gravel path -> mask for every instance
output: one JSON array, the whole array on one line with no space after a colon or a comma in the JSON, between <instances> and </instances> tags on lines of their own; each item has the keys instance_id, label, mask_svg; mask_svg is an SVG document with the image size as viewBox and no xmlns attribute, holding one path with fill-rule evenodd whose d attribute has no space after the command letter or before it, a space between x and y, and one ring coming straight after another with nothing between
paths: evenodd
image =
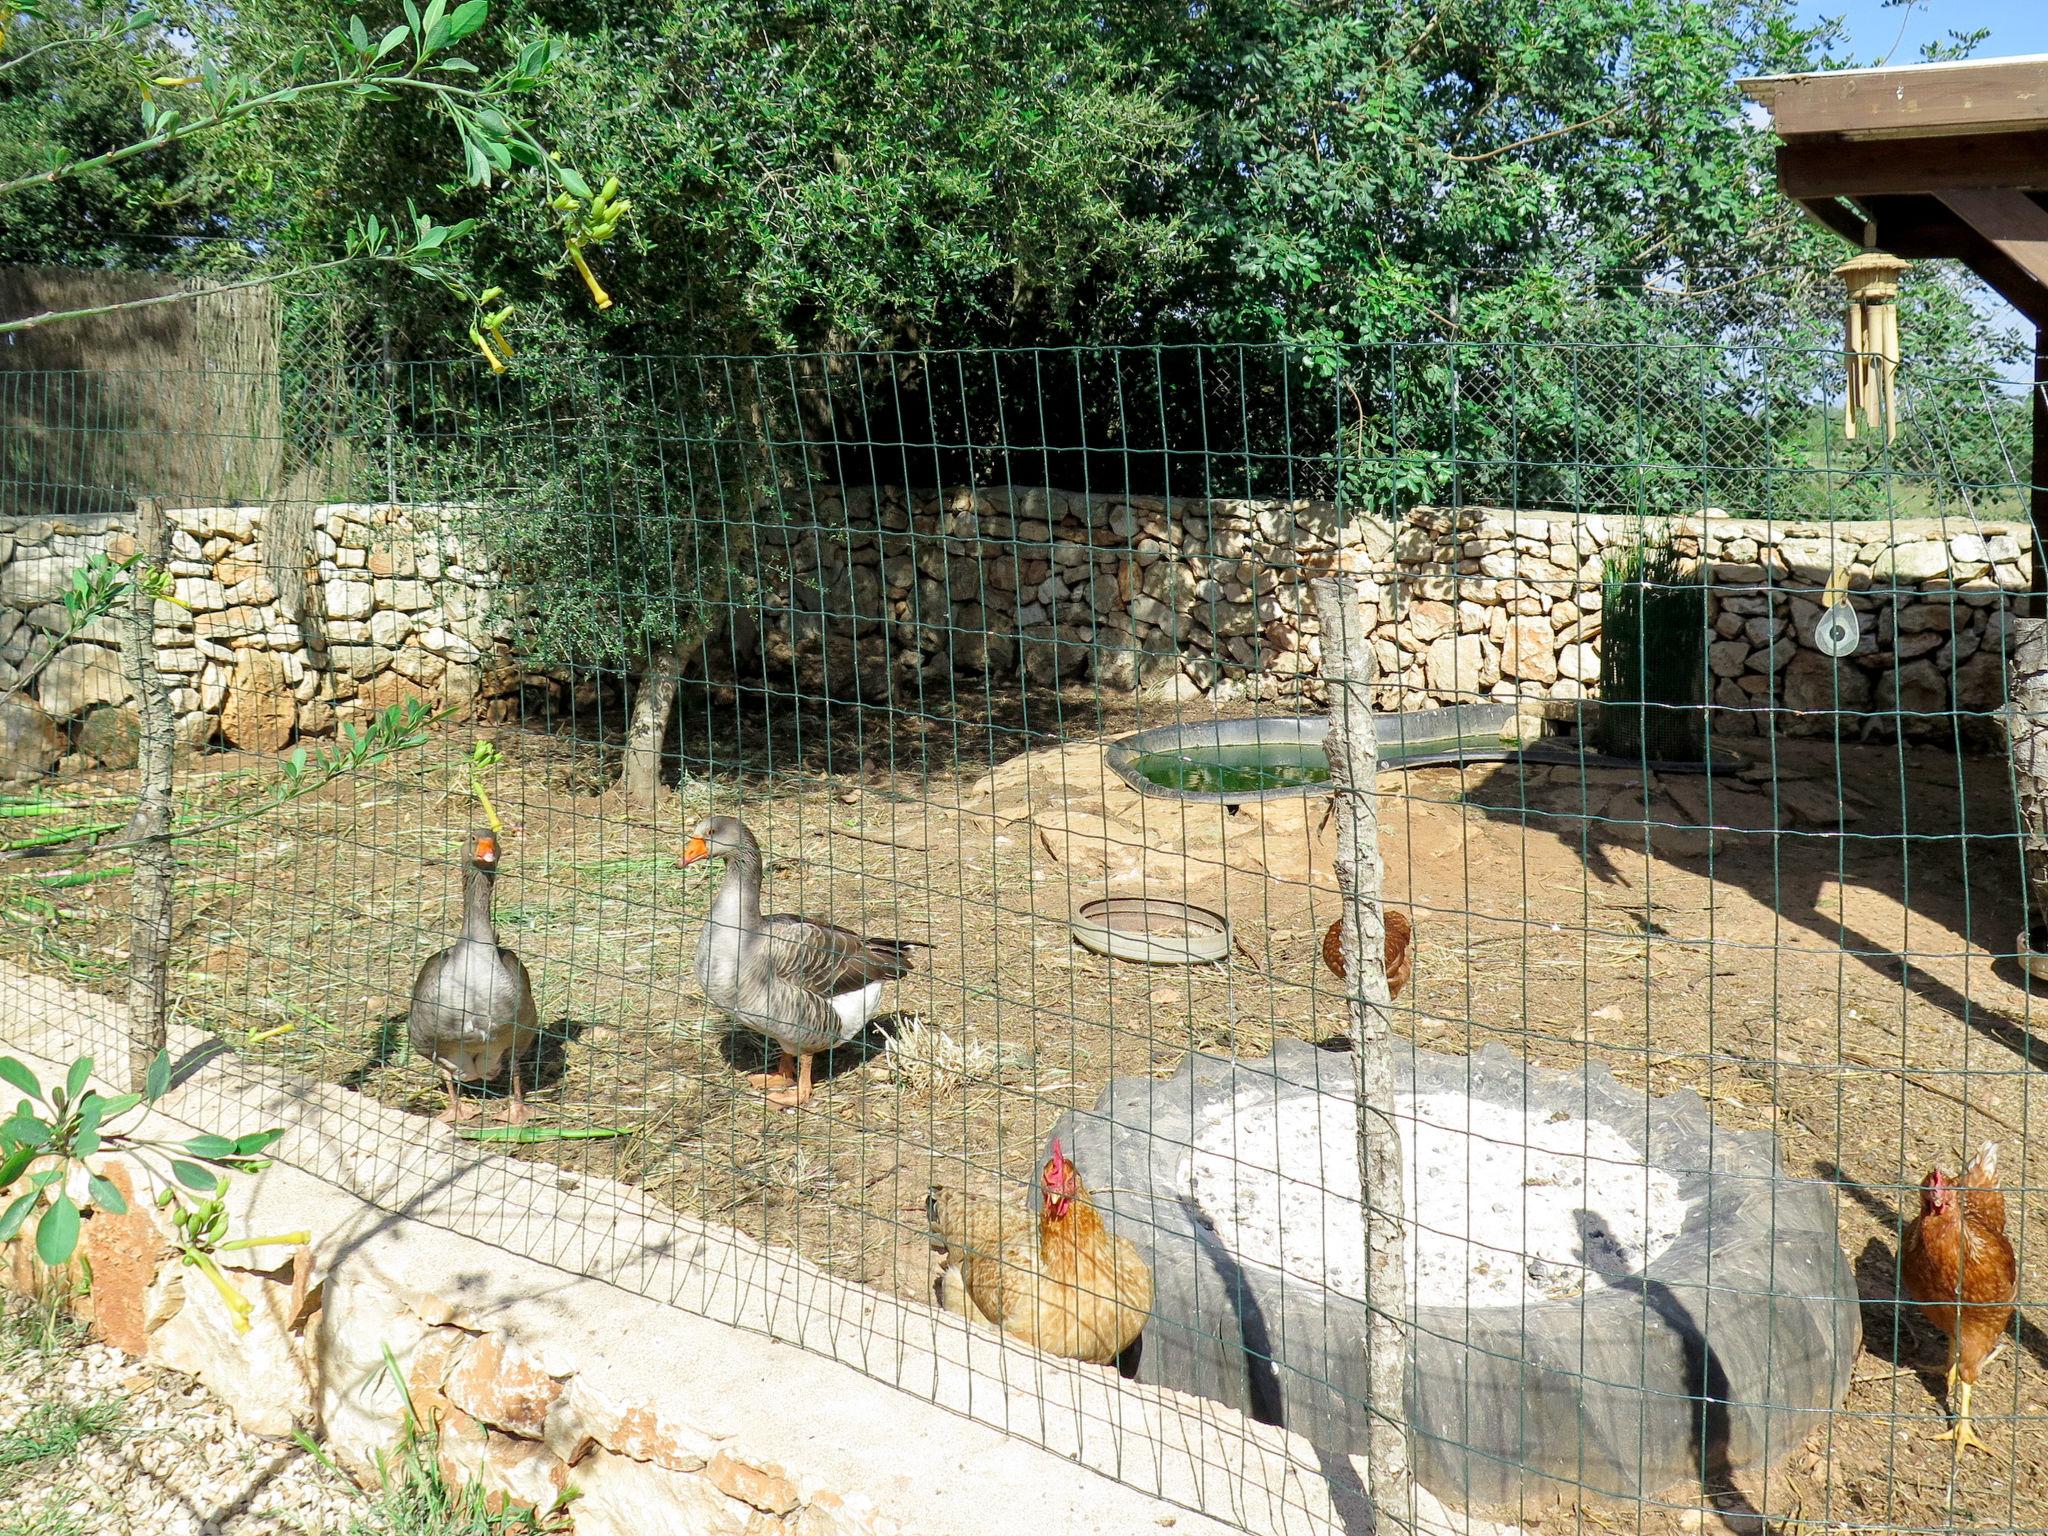
<instances>
[{"instance_id":1,"label":"gravel path","mask_svg":"<svg viewBox=\"0 0 2048 1536\"><path fill-rule=\"evenodd\" d=\"M194 1381L173 1372L139 1366L123 1354L65 1329L54 1348L42 1348L31 1316L10 1299L0 1320L0 1536L339 1536L377 1532L368 1501L346 1478L324 1466L295 1443L273 1441L241 1432L225 1408Z\"/></svg>"}]
</instances>

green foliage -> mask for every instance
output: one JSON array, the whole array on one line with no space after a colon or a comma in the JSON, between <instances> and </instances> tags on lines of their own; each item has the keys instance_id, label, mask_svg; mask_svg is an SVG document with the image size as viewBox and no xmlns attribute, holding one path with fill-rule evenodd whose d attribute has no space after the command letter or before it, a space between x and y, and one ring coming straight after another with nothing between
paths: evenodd
<instances>
[{"instance_id":1,"label":"green foliage","mask_svg":"<svg viewBox=\"0 0 2048 1536\"><path fill-rule=\"evenodd\" d=\"M491 1495L480 1481L451 1482L445 1472L439 1443L448 1430L420 1418L404 1373L387 1347L384 1352L386 1371L405 1408L400 1441L389 1454L380 1452L376 1459L378 1482L368 1515L352 1518L345 1536L553 1536L570 1528L562 1510L575 1495L571 1491L546 1510ZM299 1445L338 1476L343 1476L320 1444L300 1434Z\"/></svg>"},{"instance_id":2,"label":"green foliage","mask_svg":"<svg viewBox=\"0 0 2048 1536\"><path fill-rule=\"evenodd\" d=\"M1678 553L1665 536L1651 536L1639 526L1603 558L1600 703L1595 739L1596 748L1607 755L1656 762L1695 763L1704 760L1707 595L1701 564Z\"/></svg>"},{"instance_id":3,"label":"green foliage","mask_svg":"<svg viewBox=\"0 0 2048 1536\"><path fill-rule=\"evenodd\" d=\"M125 1417L122 1404L114 1400L79 1404L52 1402L36 1403L15 1427L0 1435L0 1472L12 1472L43 1462L60 1459L75 1453L84 1442L113 1432Z\"/></svg>"},{"instance_id":4,"label":"green foliage","mask_svg":"<svg viewBox=\"0 0 2048 1536\"><path fill-rule=\"evenodd\" d=\"M12 1112L0 1125L0 1192L25 1179L24 1189L0 1210L0 1243L33 1225L36 1254L45 1265L56 1269L75 1259L84 1209L120 1215L128 1209L116 1186L86 1169L86 1160L104 1152L132 1152L163 1165L184 1186L216 1196L225 1171L256 1171L269 1165L263 1153L283 1132L271 1131L231 1138L203 1135L170 1145L118 1129L118 1122L146 1103L156 1103L169 1088L169 1057L161 1052L149 1068L144 1092L108 1096L88 1087L93 1059L81 1056L70 1065L64 1084L44 1086L22 1061L0 1056L0 1081L23 1095ZM82 1180L87 1191L83 1209L72 1191Z\"/></svg>"},{"instance_id":5,"label":"green foliage","mask_svg":"<svg viewBox=\"0 0 2048 1536\"><path fill-rule=\"evenodd\" d=\"M280 116L308 115L331 147L360 113L410 102L452 134L463 159L462 185L486 195L502 181L524 181L539 191L538 210L573 257L582 243L610 235L602 210L581 207L590 194L582 176L541 139L517 106L538 89L562 55L559 41L532 34L516 42L501 66L487 71L455 49L485 28L489 0L429 0L425 10L406 0L402 22L373 32L362 18L301 14L280 25L251 9L178 8L174 15L57 3L0 9L0 123L12 119L20 130L0 160L0 205L32 195L31 217L62 226L115 201L128 183L151 184L130 168L185 149L201 154L184 195L218 204L223 171L235 185L271 185L266 157L247 155ZM365 190L345 207L333 249L289 267L292 276L354 264L400 267L471 300L470 285L452 262L453 248L478 228L476 216L443 224L408 202L404 219L379 214L387 189ZM131 304L7 320L0 330L20 330ZM136 119L117 127L122 98L133 100ZM431 163L414 140L403 146L407 160ZM22 51L4 57L18 19ZM88 103L95 110L84 125L74 109ZM240 239L263 238L257 228L242 227ZM269 239L290 254L291 238Z\"/></svg>"}]
</instances>

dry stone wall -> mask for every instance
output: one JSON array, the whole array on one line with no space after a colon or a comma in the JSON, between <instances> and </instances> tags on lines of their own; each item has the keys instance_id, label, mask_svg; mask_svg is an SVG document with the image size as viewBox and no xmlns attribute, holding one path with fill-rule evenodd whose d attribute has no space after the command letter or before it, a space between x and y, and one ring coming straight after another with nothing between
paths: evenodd
<instances>
[{"instance_id":1,"label":"dry stone wall","mask_svg":"<svg viewBox=\"0 0 2048 1536\"><path fill-rule=\"evenodd\" d=\"M780 572L760 612L734 616L741 651L757 646L803 691L916 707L953 686L1087 685L1217 699L1320 705L1319 634L1307 582L1340 569L1361 576L1385 708L1413 708L1473 698L1576 701L1598 690L1602 557L1627 530L1603 516L1418 508L1395 525L1341 520L1329 503L1101 497L1025 487L907 493L884 487L823 493L770 537L764 564ZM303 613L280 597L264 536L274 508L249 506L172 509L171 568L180 605L159 605L156 641L185 742L270 751L414 696L432 705L503 713L522 687L588 695L599 683L520 670L509 652L501 614L520 594L462 534L459 508L331 503L315 509ZM2028 526L1963 519L1821 524L1775 523L1704 515L1668 523L1680 547L1708 566L1711 692L1717 733L1832 728L1839 709L1923 735L1948 731L1947 712L1989 713L2004 701L2003 629L2011 598L2032 581ZM50 661L21 703L0 706L0 777L28 777L72 761L132 763L136 733L113 620L102 620ZM40 662L66 621L58 595L90 554L133 548L121 519L0 518L0 689ZM1836 568L1845 569L1863 627L1859 651L1838 668L1811 644L1821 591Z\"/></svg>"},{"instance_id":2,"label":"dry stone wall","mask_svg":"<svg viewBox=\"0 0 2048 1536\"><path fill-rule=\"evenodd\" d=\"M215 742L266 753L410 698L464 710L519 679L491 616L500 579L458 533L456 513L437 507L331 504L317 509L306 581L306 613L294 613L282 598L267 561L264 532L271 508L244 506L172 509L167 512L175 598L156 607L157 656L178 714L178 738L189 747ZM44 720L17 713L1 721L0 764L11 777L50 770L70 750L108 767L132 764L136 732L118 652L119 620L110 617L91 626L50 661L28 689ZM0 519L0 687L8 687L42 658L67 621L58 595L91 554L133 550L125 518Z\"/></svg>"},{"instance_id":3,"label":"dry stone wall","mask_svg":"<svg viewBox=\"0 0 2048 1536\"><path fill-rule=\"evenodd\" d=\"M1108 688L1160 687L1188 696L1320 701L1318 628L1307 582L1340 569L1365 579L1365 617L1381 667L1380 705L1405 709L1472 699L1579 700L1598 691L1602 556L1629 532L1619 518L1419 507L1395 526L1341 520L1329 503L1109 498L1016 487L907 494L888 488L823 495L781 541L789 573L769 629L770 655L795 667L800 685L875 698L932 678L1096 682ZM1908 731L1947 729L1936 717L1951 709L1991 711L2003 701L2002 627L2010 598L2031 583L2028 526L1963 519L1817 524L1731 519L1711 514L1665 521L1680 550L1707 563L1715 730L1816 727L1835 711L1903 711ZM1838 669L1811 642L1822 591L1835 568L1845 568L1863 627L1860 649Z\"/></svg>"}]
</instances>

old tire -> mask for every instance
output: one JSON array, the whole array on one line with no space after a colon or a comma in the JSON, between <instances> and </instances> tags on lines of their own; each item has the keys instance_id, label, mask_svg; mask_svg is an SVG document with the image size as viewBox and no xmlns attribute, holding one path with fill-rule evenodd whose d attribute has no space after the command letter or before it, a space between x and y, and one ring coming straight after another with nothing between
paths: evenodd
<instances>
[{"instance_id":1,"label":"old tire","mask_svg":"<svg viewBox=\"0 0 2048 1536\"><path fill-rule=\"evenodd\" d=\"M1844 1400L1861 1337L1854 1275L1838 1244L1834 1194L1826 1185L1784 1177L1769 1133L1717 1129L1693 1092L1647 1101L1597 1066L1581 1077L1530 1069L1497 1045L1464 1059L1399 1048L1401 1089L1458 1092L1513 1108L1554 1106L1605 1120L1677 1179L1691 1209L1677 1239L1629 1283L1527 1308L1423 1307L1414 1318L1406 1400L1415 1475L1434 1494L1470 1509L1548 1501L1552 1497L1642 1499L1683 1483L1777 1462ZM1350 1055L1284 1039L1269 1058L1238 1061L1194 1053L1170 1079L1116 1078L1091 1111L1070 1111L1055 1128L1115 1229L1143 1247L1155 1268L1155 1306L1138 1354L1137 1379L1204 1395L1344 1453L1365 1450L1364 1304L1225 1251L1185 1187L1194 1129L1218 1103L1246 1106L1297 1094L1352 1095Z\"/></svg>"}]
</instances>

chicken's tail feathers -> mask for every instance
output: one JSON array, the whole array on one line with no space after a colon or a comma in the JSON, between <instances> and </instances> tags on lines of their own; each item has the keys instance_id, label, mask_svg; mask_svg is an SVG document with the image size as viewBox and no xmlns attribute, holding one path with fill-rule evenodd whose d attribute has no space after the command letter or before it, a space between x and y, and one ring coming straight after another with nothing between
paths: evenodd
<instances>
[{"instance_id":1,"label":"chicken's tail feathers","mask_svg":"<svg viewBox=\"0 0 2048 1536\"><path fill-rule=\"evenodd\" d=\"M1965 1169L1965 1182L1974 1182L1981 1178L1984 1182L1996 1179L1999 1145L1996 1141L1986 1141L1980 1147Z\"/></svg>"}]
</instances>

